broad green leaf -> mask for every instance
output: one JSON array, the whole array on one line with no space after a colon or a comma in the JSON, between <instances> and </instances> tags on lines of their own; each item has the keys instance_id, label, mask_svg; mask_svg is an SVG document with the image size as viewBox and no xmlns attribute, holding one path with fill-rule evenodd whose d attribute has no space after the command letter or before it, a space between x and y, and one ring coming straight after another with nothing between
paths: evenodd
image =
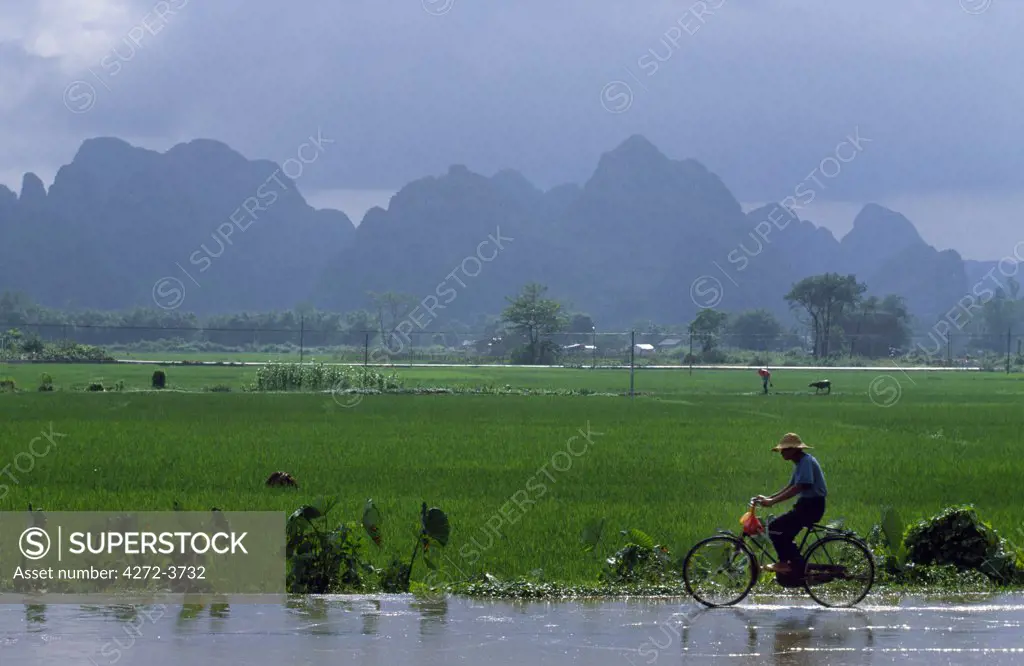
<instances>
[{"instance_id":1,"label":"broad green leaf","mask_svg":"<svg viewBox=\"0 0 1024 666\"><path fill-rule=\"evenodd\" d=\"M450 533L450 528L447 516L443 511L436 507L428 510L424 520L424 529L428 536L436 540L443 546L447 545Z\"/></svg>"},{"instance_id":2,"label":"broad green leaf","mask_svg":"<svg viewBox=\"0 0 1024 666\"><path fill-rule=\"evenodd\" d=\"M902 565L901 553L904 551L903 546L904 523L896 510L892 507L886 507L883 513L881 527L886 540L887 547L892 554L896 556Z\"/></svg>"},{"instance_id":3,"label":"broad green leaf","mask_svg":"<svg viewBox=\"0 0 1024 666\"><path fill-rule=\"evenodd\" d=\"M606 520L604 517L599 520L596 519L584 527L581 537L581 541L584 545L584 552L588 552L594 549L600 541L603 530Z\"/></svg>"},{"instance_id":4,"label":"broad green leaf","mask_svg":"<svg viewBox=\"0 0 1024 666\"><path fill-rule=\"evenodd\" d=\"M642 531L635 529L629 529L628 535L632 542L646 549L653 549L655 544L652 538Z\"/></svg>"},{"instance_id":5,"label":"broad green leaf","mask_svg":"<svg viewBox=\"0 0 1024 666\"><path fill-rule=\"evenodd\" d=\"M299 520L300 519L312 520L322 516L320 510L313 506L309 505L302 505L289 517L289 521Z\"/></svg>"}]
</instances>

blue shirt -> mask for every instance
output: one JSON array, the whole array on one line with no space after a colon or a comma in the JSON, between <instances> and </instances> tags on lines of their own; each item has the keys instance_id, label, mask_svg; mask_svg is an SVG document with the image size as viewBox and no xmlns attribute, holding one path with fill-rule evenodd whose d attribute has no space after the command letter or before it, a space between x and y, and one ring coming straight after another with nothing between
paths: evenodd
<instances>
[{"instance_id":1,"label":"blue shirt","mask_svg":"<svg viewBox=\"0 0 1024 666\"><path fill-rule=\"evenodd\" d=\"M811 498L823 498L827 496L827 488L824 476L818 461L812 456L805 452L802 458L795 464L795 468L789 485L798 485L807 484L811 487L800 490L800 497Z\"/></svg>"}]
</instances>

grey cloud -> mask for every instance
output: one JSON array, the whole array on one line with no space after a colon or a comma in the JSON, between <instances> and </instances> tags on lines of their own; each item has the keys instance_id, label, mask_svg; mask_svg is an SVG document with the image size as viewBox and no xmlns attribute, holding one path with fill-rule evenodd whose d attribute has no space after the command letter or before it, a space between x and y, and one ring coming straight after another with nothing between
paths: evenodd
<instances>
[{"instance_id":1,"label":"grey cloud","mask_svg":"<svg viewBox=\"0 0 1024 666\"><path fill-rule=\"evenodd\" d=\"M146 42L88 114L68 114L60 99L68 77L43 60L30 63L31 92L10 109L0 105L0 142L20 147L0 157L0 172L8 173L40 160L69 159L85 137L102 135L221 139L250 157L279 159L319 125L340 147L309 180L309 188L387 189L460 163L487 174L511 166L542 187L586 179L600 155L631 134L642 133L673 158L693 157L709 165L743 201L782 198L856 126L873 141L873 155L832 183L828 198L868 201L952 188L1012 190L1023 185L1020 153L1012 145L1023 87L1016 73L1022 51L1015 34L1024 6L1000 1L978 16L963 11L958 0L913 0L897 5L879 0L823 5L783 0L766 7L728 0L692 34L683 34L655 75L647 77L637 61L652 49L665 54L664 35L682 20L692 3L659 1L638 5L607 0L521 1L514 3L455 2L448 14L431 17L417 0L388 3L311 1L290 8L264 1L190 2L176 21ZM600 106L599 91L614 78L634 86L634 103L628 112L614 116ZM141 18L155 3L138 1L131 3ZM0 53L9 72L10 48Z\"/></svg>"}]
</instances>

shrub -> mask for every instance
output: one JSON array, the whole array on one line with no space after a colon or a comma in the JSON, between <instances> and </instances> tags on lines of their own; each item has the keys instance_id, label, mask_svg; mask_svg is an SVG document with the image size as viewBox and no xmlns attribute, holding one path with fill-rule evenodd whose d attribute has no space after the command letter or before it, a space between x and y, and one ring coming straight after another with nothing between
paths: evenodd
<instances>
[{"instance_id":1,"label":"shrub","mask_svg":"<svg viewBox=\"0 0 1024 666\"><path fill-rule=\"evenodd\" d=\"M96 346L79 344L71 341L62 341L55 344L46 344L44 349L37 355L38 359L47 362L112 362L116 360L108 354L104 349Z\"/></svg>"},{"instance_id":2,"label":"shrub","mask_svg":"<svg viewBox=\"0 0 1024 666\"><path fill-rule=\"evenodd\" d=\"M678 582L677 572L681 570L681 563L673 561L668 548L659 544L655 544L652 538L639 530L632 529L625 533L628 543L606 560L605 566L598 577L601 582L607 584L635 584L639 583L658 584L669 582Z\"/></svg>"},{"instance_id":3,"label":"shrub","mask_svg":"<svg viewBox=\"0 0 1024 666\"><path fill-rule=\"evenodd\" d=\"M557 344L550 340L540 340L535 350L528 344L520 345L512 350L510 356L512 364L519 365L553 365L559 363L561 353L561 349Z\"/></svg>"},{"instance_id":4,"label":"shrub","mask_svg":"<svg viewBox=\"0 0 1024 666\"><path fill-rule=\"evenodd\" d=\"M973 507L968 505L949 507L930 519L918 522L906 531L904 539L907 561L921 565L955 566L959 571L972 570L979 571L995 581L1004 583L1024 580L1024 558L1005 542L990 525L979 518Z\"/></svg>"},{"instance_id":5,"label":"shrub","mask_svg":"<svg viewBox=\"0 0 1024 666\"><path fill-rule=\"evenodd\" d=\"M156 370L152 376L152 387L156 389L161 389L165 388L166 384L166 376L164 370Z\"/></svg>"},{"instance_id":6,"label":"shrub","mask_svg":"<svg viewBox=\"0 0 1024 666\"><path fill-rule=\"evenodd\" d=\"M23 340L21 344L21 351L25 354L35 357L42 354L45 349L45 344L38 336L34 335Z\"/></svg>"},{"instance_id":7,"label":"shrub","mask_svg":"<svg viewBox=\"0 0 1024 666\"><path fill-rule=\"evenodd\" d=\"M364 575L372 573L372 568L363 560L363 545L356 523L342 524L332 528L327 521L327 514L334 508L334 502L325 500L318 506L305 505L296 510L287 520L287 537L286 554L288 561L287 588L290 594L320 594L359 591L364 589Z\"/></svg>"},{"instance_id":8,"label":"shrub","mask_svg":"<svg viewBox=\"0 0 1024 666\"><path fill-rule=\"evenodd\" d=\"M249 389L253 391L289 391L296 390L319 391L340 391L352 389L374 389L381 391L400 389L403 385L396 373L386 375L372 368L355 366L328 366L323 363L300 364L296 363L268 363L257 370L255 381Z\"/></svg>"},{"instance_id":9,"label":"shrub","mask_svg":"<svg viewBox=\"0 0 1024 666\"><path fill-rule=\"evenodd\" d=\"M90 392L101 392L105 390L102 384L93 382L89 385L86 390Z\"/></svg>"},{"instance_id":10,"label":"shrub","mask_svg":"<svg viewBox=\"0 0 1024 666\"><path fill-rule=\"evenodd\" d=\"M15 381L11 378L7 378L0 381L0 391L10 392L14 392L16 389L16 385Z\"/></svg>"},{"instance_id":11,"label":"shrub","mask_svg":"<svg viewBox=\"0 0 1024 666\"><path fill-rule=\"evenodd\" d=\"M218 384L210 387L206 387L206 392L229 392L232 390L230 386L222 384Z\"/></svg>"}]
</instances>

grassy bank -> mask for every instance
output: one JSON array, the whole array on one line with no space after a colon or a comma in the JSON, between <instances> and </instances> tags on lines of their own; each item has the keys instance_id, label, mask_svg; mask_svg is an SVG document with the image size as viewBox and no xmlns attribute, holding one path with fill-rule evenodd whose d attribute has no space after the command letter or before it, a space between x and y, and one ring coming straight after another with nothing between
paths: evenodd
<instances>
[{"instance_id":1,"label":"grassy bank","mask_svg":"<svg viewBox=\"0 0 1024 666\"><path fill-rule=\"evenodd\" d=\"M82 390L95 381L110 387L123 380L126 390L150 388L152 374L158 369L166 372L168 388L195 391L223 386L237 392L254 382L257 366L168 366L120 364L0 364L0 379L11 377L21 390L35 391L43 373L50 374L56 389ZM857 394L865 398L872 381L883 375L892 376L888 385L916 393L934 395L952 400L961 393L1024 393L1024 375L954 371L911 371L904 373L895 367L884 372L868 370L805 370L797 368L773 368L774 395L813 394L808 383L827 377L834 383L830 399ZM381 368L384 373L397 372L407 386L511 386L517 388L580 390L621 393L630 391L629 370L612 369L530 368L506 366L469 368L443 367ZM761 394L761 382L754 369L745 370L637 369L634 380L636 391L663 396Z\"/></svg>"}]
</instances>

